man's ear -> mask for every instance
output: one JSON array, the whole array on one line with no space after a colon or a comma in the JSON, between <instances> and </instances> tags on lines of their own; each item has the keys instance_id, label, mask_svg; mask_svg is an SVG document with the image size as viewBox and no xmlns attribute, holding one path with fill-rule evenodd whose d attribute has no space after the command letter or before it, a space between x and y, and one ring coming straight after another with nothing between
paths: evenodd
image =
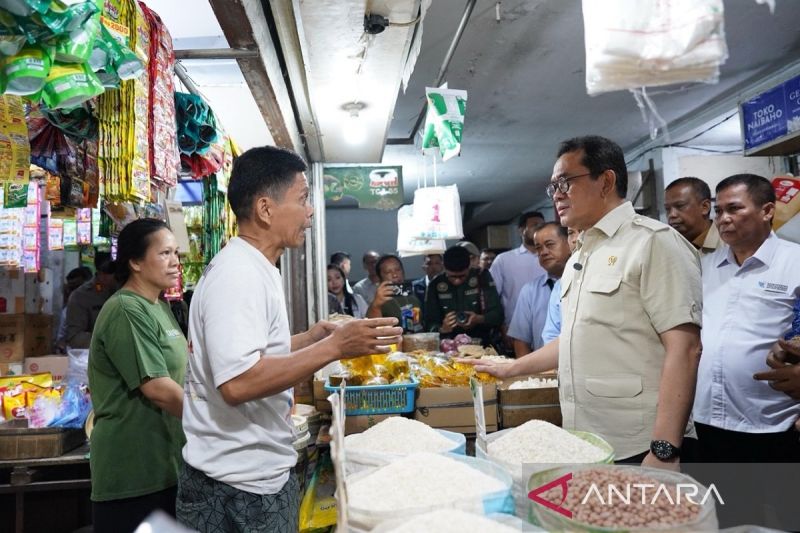
<instances>
[{"instance_id":1,"label":"man's ear","mask_svg":"<svg viewBox=\"0 0 800 533\"><path fill-rule=\"evenodd\" d=\"M711 210L711 205L712 207L711 201L710 199L706 199L701 202L702 210L703 215L707 218L709 217Z\"/></svg>"},{"instance_id":2,"label":"man's ear","mask_svg":"<svg viewBox=\"0 0 800 533\"><path fill-rule=\"evenodd\" d=\"M273 200L266 196L261 196L254 201L253 212L254 218L269 226L271 224L275 209L275 204Z\"/></svg>"},{"instance_id":3,"label":"man's ear","mask_svg":"<svg viewBox=\"0 0 800 533\"><path fill-rule=\"evenodd\" d=\"M610 169L606 169L601 175L599 179L602 179L602 186L601 190L604 198L612 195L616 196L616 183L617 177L615 172Z\"/></svg>"}]
</instances>

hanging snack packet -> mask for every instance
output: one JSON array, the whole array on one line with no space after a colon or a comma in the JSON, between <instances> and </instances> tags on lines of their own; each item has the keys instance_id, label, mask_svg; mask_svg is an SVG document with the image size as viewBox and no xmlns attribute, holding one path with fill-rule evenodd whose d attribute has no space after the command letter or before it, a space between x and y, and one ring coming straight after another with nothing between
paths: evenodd
<instances>
[{"instance_id":1,"label":"hanging snack packet","mask_svg":"<svg viewBox=\"0 0 800 533\"><path fill-rule=\"evenodd\" d=\"M26 42L25 36L21 34L21 30L19 29L15 18L10 13L0 10L0 55L7 56L15 56L22 48Z\"/></svg>"},{"instance_id":2,"label":"hanging snack packet","mask_svg":"<svg viewBox=\"0 0 800 533\"><path fill-rule=\"evenodd\" d=\"M86 64L60 64L56 63L51 70L43 90L43 99L49 109L72 108L104 92L103 87L97 77Z\"/></svg>"},{"instance_id":3,"label":"hanging snack packet","mask_svg":"<svg viewBox=\"0 0 800 533\"><path fill-rule=\"evenodd\" d=\"M82 27L60 40L56 47L56 61L63 63L83 63L88 61L92 54L94 47L94 43L100 31L100 20L99 13L89 19Z\"/></svg>"},{"instance_id":4,"label":"hanging snack packet","mask_svg":"<svg viewBox=\"0 0 800 533\"><path fill-rule=\"evenodd\" d=\"M51 2L50 7L45 13L41 14L41 19L45 26L55 35L70 34L79 30L85 23L88 19L97 13L102 9L102 0L86 0L78 2L63 2L59 0L55 0Z\"/></svg>"},{"instance_id":5,"label":"hanging snack packet","mask_svg":"<svg viewBox=\"0 0 800 533\"><path fill-rule=\"evenodd\" d=\"M426 88L426 94L428 103L425 127L423 137L423 149L428 148L439 147L444 162L460 153L463 128L467 97L467 91L438 88Z\"/></svg>"},{"instance_id":6,"label":"hanging snack packet","mask_svg":"<svg viewBox=\"0 0 800 533\"><path fill-rule=\"evenodd\" d=\"M2 72L6 82L6 94L21 95L33 95L42 89L51 67L52 61L51 49L33 45L24 47L16 56L3 58Z\"/></svg>"},{"instance_id":7,"label":"hanging snack packet","mask_svg":"<svg viewBox=\"0 0 800 533\"><path fill-rule=\"evenodd\" d=\"M35 13L45 13L48 9L51 3L50 0L0 0L0 7L17 16L26 17L33 15Z\"/></svg>"},{"instance_id":8,"label":"hanging snack packet","mask_svg":"<svg viewBox=\"0 0 800 533\"><path fill-rule=\"evenodd\" d=\"M3 207L7 209L12 208L23 208L27 206L28 184L10 183L6 183L5 186L4 203Z\"/></svg>"}]
</instances>

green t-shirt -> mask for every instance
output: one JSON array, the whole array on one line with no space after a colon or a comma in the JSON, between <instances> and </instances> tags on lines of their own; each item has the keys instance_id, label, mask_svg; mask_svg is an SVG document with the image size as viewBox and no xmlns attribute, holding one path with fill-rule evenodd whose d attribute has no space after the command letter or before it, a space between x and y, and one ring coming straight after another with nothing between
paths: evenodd
<instances>
[{"instance_id":1,"label":"green t-shirt","mask_svg":"<svg viewBox=\"0 0 800 533\"><path fill-rule=\"evenodd\" d=\"M179 468L182 462L181 450L185 442L181 420L158 408L140 392L139 387L146 378L169 377L183 386L188 354L187 343L166 302L153 303L131 291L121 289L107 301L98 316L91 342L88 375L95 416L95 424L91 437L90 461L92 480L92 501L103 501L134 497L154 493L176 485Z\"/></svg>"}]
</instances>

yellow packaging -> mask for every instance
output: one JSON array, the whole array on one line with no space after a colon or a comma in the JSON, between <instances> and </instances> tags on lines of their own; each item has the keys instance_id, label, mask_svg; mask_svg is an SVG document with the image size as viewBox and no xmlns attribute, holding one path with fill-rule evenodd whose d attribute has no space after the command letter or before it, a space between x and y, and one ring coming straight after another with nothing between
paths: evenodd
<instances>
[{"instance_id":1,"label":"yellow packaging","mask_svg":"<svg viewBox=\"0 0 800 533\"><path fill-rule=\"evenodd\" d=\"M11 387L24 383L31 383L43 387L52 387L53 383L52 374L49 372L35 374L15 376L6 376L0 377L0 388Z\"/></svg>"},{"instance_id":2,"label":"yellow packaging","mask_svg":"<svg viewBox=\"0 0 800 533\"><path fill-rule=\"evenodd\" d=\"M25 418L26 414L27 400L25 391L20 391L14 394L5 394L2 399L3 415L6 420L9 420L17 418Z\"/></svg>"}]
</instances>

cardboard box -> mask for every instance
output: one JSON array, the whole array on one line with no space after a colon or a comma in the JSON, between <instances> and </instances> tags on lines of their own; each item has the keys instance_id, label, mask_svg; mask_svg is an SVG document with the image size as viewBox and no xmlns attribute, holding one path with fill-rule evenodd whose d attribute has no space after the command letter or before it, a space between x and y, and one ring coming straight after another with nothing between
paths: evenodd
<instances>
[{"instance_id":1,"label":"cardboard box","mask_svg":"<svg viewBox=\"0 0 800 533\"><path fill-rule=\"evenodd\" d=\"M23 374L23 363L0 363L0 376L17 376Z\"/></svg>"},{"instance_id":2,"label":"cardboard box","mask_svg":"<svg viewBox=\"0 0 800 533\"><path fill-rule=\"evenodd\" d=\"M471 434L476 432L475 419L475 412L470 387L460 387L418 388L414 418L432 427L457 432ZM484 413L487 433L498 429L497 392L495 384L485 384L483 388L484 404Z\"/></svg>"},{"instance_id":3,"label":"cardboard box","mask_svg":"<svg viewBox=\"0 0 800 533\"><path fill-rule=\"evenodd\" d=\"M313 396L314 402L313 404L317 410L322 413L332 413L332 408L330 402L328 402L327 398L330 393L324 390L325 380L314 379L313 384Z\"/></svg>"},{"instance_id":4,"label":"cardboard box","mask_svg":"<svg viewBox=\"0 0 800 533\"><path fill-rule=\"evenodd\" d=\"M17 427L17 422L28 422L20 420L0 425L0 460L13 460L57 457L83 444L86 440L86 435L83 428L76 429L54 428L37 428Z\"/></svg>"},{"instance_id":5,"label":"cardboard box","mask_svg":"<svg viewBox=\"0 0 800 533\"><path fill-rule=\"evenodd\" d=\"M512 428L521 425L530 420L543 420L559 426L562 424L558 387L538 388L508 390L512 383L532 377L545 378L555 378L555 374L542 374L533 376L526 376L504 382L498 386L498 397L500 417L500 424L502 428Z\"/></svg>"},{"instance_id":6,"label":"cardboard box","mask_svg":"<svg viewBox=\"0 0 800 533\"><path fill-rule=\"evenodd\" d=\"M22 270L0 270L0 314L22 314L25 310L25 276Z\"/></svg>"},{"instance_id":7,"label":"cardboard box","mask_svg":"<svg viewBox=\"0 0 800 533\"><path fill-rule=\"evenodd\" d=\"M313 383L310 379L296 384L293 391L294 393L294 398L295 404L313 404Z\"/></svg>"},{"instance_id":8,"label":"cardboard box","mask_svg":"<svg viewBox=\"0 0 800 533\"><path fill-rule=\"evenodd\" d=\"M363 415L345 416L345 435L356 433L360 433L387 419L387 418L402 415L396 414L386 414L382 415Z\"/></svg>"},{"instance_id":9,"label":"cardboard box","mask_svg":"<svg viewBox=\"0 0 800 533\"><path fill-rule=\"evenodd\" d=\"M47 355L49 356L29 357L25 358L23 368L25 374L33 374L45 372L50 372L55 382L62 381L68 372L69 364L69 357L62 355Z\"/></svg>"},{"instance_id":10,"label":"cardboard box","mask_svg":"<svg viewBox=\"0 0 800 533\"><path fill-rule=\"evenodd\" d=\"M38 356L47 354L52 351L52 315L33 315L15 314L13 315L0 315L0 363L21 363L26 356Z\"/></svg>"}]
</instances>

